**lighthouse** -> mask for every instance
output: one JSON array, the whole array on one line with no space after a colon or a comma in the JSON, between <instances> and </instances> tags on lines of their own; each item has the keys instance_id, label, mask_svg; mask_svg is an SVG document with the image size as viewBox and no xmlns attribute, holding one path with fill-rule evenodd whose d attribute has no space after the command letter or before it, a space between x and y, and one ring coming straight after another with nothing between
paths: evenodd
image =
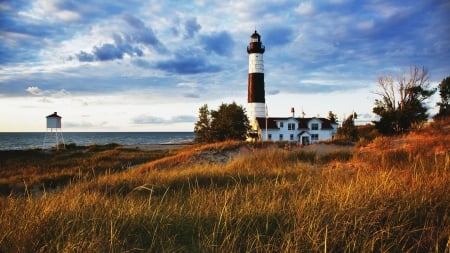
<instances>
[{"instance_id":1,"label":"lighthouse","mask_svg":"<svg viewBox=\"0 0 450 253\"><path fill-rule=\"evenodd\" d=\"M248 85L248 117L251 125L254 127L256 123L256 118L262 118L266 116L265 107L264 68L263 55L265 51L265 48L261 41L261 37L256 30L251 36L250 42L247 48L247 52L249 56L249 62Z\"/></svg>"}]
</instances>

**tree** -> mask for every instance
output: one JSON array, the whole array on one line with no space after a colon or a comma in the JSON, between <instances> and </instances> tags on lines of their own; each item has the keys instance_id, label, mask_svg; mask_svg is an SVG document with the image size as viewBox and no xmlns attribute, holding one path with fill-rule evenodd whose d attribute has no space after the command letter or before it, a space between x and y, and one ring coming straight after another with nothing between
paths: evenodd
<instances>
[{"instance_id":1,"label":"tree","mask_svg":"<svg viewBox=\"0 0 450 253\"><path fill-rule=\"evenodd\" d=\"M436 104L440 107L438 113L433 117L436 119L446 118L450 117L450 76L442 80L438 87L439 88L439 92L441 99L442 100Z\"/></svg>"},{"instance_id":2,"label":"tree","mask_svg":"<svg viewBox=\"0 0 450 253\"><path fill-rule=\"evenodd\" d=\"M248 118L245 112L245 109L233 102L232 104L222 104L217 111L212 111L211 114L212 118L211 125L212 132L214 141L235 140L244 140L247 138L247 134L250 129L250 126Z\"/></svg>"},{"instance_id":3,"label":"tree","mask_svg":"<svg viewBox=\"0 0 450 253\"><path fill-rule=\"evenodd\" d=\"M391 76L379 77L378 84L380 91L374 92L382 98L376 99L373 112L380 117L380 121L374 121L375 126L380 133L385 134L399 134L409 131L413 125L420 124L427 120L428 116L427 109L424 103L429 97L433 95L436 90L429 87L429 76L425 68L420 69L416 66L410 67L409 78L404 74L398 78L396 84Z\"/></svg>"},{"instance_id":4,"label":"tree","mask_svg":"<svg viewBox=\"0 0 450 253\"><path fill-rule=\"evenodd\" d=\"M194 130L195 136L195 142L201 142L199 143L206 142L210 142L212 141L211 130L211 124L210 113L207 104L206 104L199 108L199 119L195 124Z\"/></svg>"},{"instance_id":5,"label":"tree","mask_svg":"<svg viewBox=\"0 0 450 253\"><path fill-rule=\"evenodd\" d=\"M242 106L238 106L234 101L232 104L222 104L217 111L213 110L209 111L206 104L199 109L199 119L195 125L194 131L196 134L195 141L200 142L211 142L229 140L244 140L247 138L247 134L250 129L250 125L245 110Z\"/></svg>"},{"instance_id":6,"label":"tree","mask_svg":"<svg viewBox=\"0 0 450 253\"><path fill-rule=\"evenodd\" d=\"M335 114L331 111L329 111L328 115L328 119L332 122L330 123L338 123L338 119L336 114Z\"/></svg>"},{"instance_id":7,"label":"tree","mask_svg":"<svg viewBox=\"0 0 450 253\"><path fill-rule=\"evenodd\" d=\"M357 141L358 139L358 131L356 126L355 125L354 121L357 117L357 113L353 113L343 121L342 125L337 131L337 138L352 141Z\"/></svg>"}]
</instances>

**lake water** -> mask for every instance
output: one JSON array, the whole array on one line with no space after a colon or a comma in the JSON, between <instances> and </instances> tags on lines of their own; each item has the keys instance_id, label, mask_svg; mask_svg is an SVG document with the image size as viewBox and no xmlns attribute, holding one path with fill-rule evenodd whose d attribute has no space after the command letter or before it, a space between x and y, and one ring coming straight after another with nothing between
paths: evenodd
<instances>
[{"instance_id":1,"label":"lake water","mask_svg":"<svg viewBox=\"0 0 450 253\"><path fill-rule=\"evenodd\" d=\"M170 144L191 142L196 135L192 132L63 132L63 136L65 144L75 143L78 146L85 146L93 144L97 144L101 145L113 143L124 145L135 145L158 144ZM41 148L44 142L45 132L29 132L25 133L21 132L0 132L0 150L15 150L37 148Z\"/></svg>"}]
</instances>

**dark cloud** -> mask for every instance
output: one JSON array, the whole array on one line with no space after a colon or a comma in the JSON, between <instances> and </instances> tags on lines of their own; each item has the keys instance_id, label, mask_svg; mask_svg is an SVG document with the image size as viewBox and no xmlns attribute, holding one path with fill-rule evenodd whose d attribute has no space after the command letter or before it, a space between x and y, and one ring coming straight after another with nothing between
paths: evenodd
<instances>
[{"instance_id":1,"label":"dark cloud","mask_svg":"<svg viewBox=\"0 0 450 253\"><path fill-rule=\"evenodd\" d=\"M76 58L80 61L84 62L101 61L107 61L119 59L123 59L124 55L128 55L131 57L139 57L144 55L143 51L140 47L148 47L156 49L159 52L166 52L167 50L164 46L158 39L151 28L146 26L141 20L131 15L126 15L122 17L132 29L121 34L117 33L113 35L114 43L105 43L100 46L94 46L91 53L80 51L80 53L76 54Z\"/></svg>"},{"instance_id":2,"label":"dark cloud","mask_svg":"<svg viewBox=\"0 0 450 253\"><path fill-rule=\"evenodd\" d=\"M96 60L96 58L94 54L91 54L83 51L79 51L81 52L76 55L76 56L80 62L91 62ZM71 59L70 57L69 59Z\"/></svg>"},{"instance_id":3,"label":"dark cloud","mask_svg":"<svg viewBox=\"0 0 450 253\"><path fill-rule=\"evenodd\" d=\"M222 56L226 56L231 55L234 44L234 42L231 36L228 32L223 31L221 32L213 33L206 35L201 36L200 40L202 44L207 52L213 52L217 54Z\"/></svg>"},{"instance_id":4,"label":"dark cloud","mask_svg":"<svg viewBox=\"0 0 450 253\"><path fill-rule=\"evenodd\" d=\"M207 57L205 56L190 55L176 54L174 58L170 60L162 61L157 63L156 66L159 69L168 72L182 74L190 74L205 73L216 72L220 70L219 66L211 64L207 61Z\"/></svg>"},{"instance_id":5,"label":"dark cloud","mask_svg":"<svg viewBox=\"0 0 450 253\"><path fill-rule=\"evenodd\" d=\"M133 31L127 34L126 37L130 42L141 43L145 45L150 46L154 48L160 52L164 52L167 50L164 46L156 36L153 31L151 27L147 27L141 20L131 15L125 15L124 20L133 28Z\"/></svg>"},{"instance_id":6,"label":"dark cloud","mask_svg":"<svg viewBox=\"0 0 450 253\"><path fill-rule=\"evenodd\" d=\"M186 38L190 38L194 37L195 34L201 29L201 25L197 23L197 19L195 17L187 20L186 21L184 24L184 27L186 32L185 36Z\"/></svg>"},{"instance_id":7,"label":"dark cloud","mask_svg":"<svg viewBox=\"0 0 450 253\"><path fill-rule=\"evenodd\" d=\"M76 55L79 61L83 62L102 61L107 61L119 59L123 59L124 55L126 54L130 56L143 56L143 51L139 47L133 46L122 39L122 37L118 35L114 35L114 43L106 43L98 47L96 46L93 48L92 53L89 53L82 51Z\"/></svg>"}]
</instances>

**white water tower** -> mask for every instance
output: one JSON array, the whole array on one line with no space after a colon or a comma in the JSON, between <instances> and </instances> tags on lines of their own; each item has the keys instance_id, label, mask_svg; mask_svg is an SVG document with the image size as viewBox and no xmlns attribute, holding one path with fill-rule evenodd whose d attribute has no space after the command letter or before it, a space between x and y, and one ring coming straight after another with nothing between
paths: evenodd
<instances>
[{"instance_id":1,"label":"white water tower","mask_svg":"<svg viewBox=\"0 0 450 253\"><path fill-rule=\"evenodd\" d=\"M64 140L62 133L61 126L61 121L62 117L58 115L57 116L57 112L54 112L53 114L46 116L46 132L44 138L42 149L49 148L51 148L53 143L58 151L61 145L64 150L65 149L65 145Z\"/></svg>"}]
</instances>

